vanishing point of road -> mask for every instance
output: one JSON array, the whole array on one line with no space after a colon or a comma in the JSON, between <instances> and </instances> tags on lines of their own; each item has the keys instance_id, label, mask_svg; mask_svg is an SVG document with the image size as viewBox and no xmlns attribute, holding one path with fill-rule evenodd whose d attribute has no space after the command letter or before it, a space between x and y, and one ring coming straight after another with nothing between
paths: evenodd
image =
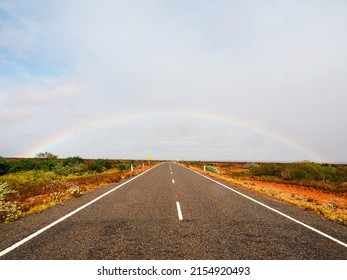
<instances>
[{"instance_id":1,"label":"vanishing point of road","mask_svg":"<svg viewBox=\"0 0 347 280\"><path fill-rule=\"evenodd\" d=\"M186 259L246 259L250 260L263 259L334 259L347 260L347 228L295 207L227 184L215 181L177 164L167 162L156 166L134 178L87 193L77 199L73 199L39 213L0 227L0 259L82 260L121 259L133 260L156 259Z\"/></svg>"}]
</instances>

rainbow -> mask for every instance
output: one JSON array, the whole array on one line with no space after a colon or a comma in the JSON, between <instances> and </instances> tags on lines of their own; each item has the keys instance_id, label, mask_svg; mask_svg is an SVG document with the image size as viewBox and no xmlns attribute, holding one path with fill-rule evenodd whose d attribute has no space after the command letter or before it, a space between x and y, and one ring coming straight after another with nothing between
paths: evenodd
<instances>
[{"instance_id":1,"label":"rainbow","mask_svg":"<svg viewBox=\"0 0 347 280\"><path fill-rule=\"evenodd\" d=\"M70 130L64 131L59 134L53 136L46 139L34 147L33 147L24 153L22 157L34 157L38 152L48 151L53 148L68 142L84 133L87 133L97 129L128 121L132 121L144 120L150 118L170 118L197 119L201 121L213 121L215 122L229 124L249 130L284 144L293 149L307 156L309 160L312 160L318 162L327 162L320 154L299 142L275 131L258 123L245 120L235 116L210 113L196 111L168 113L169 112L152 112L144 111L142 112L131 113L120 115L113 115L75 128Z\"/></svg>"}]
</instances>

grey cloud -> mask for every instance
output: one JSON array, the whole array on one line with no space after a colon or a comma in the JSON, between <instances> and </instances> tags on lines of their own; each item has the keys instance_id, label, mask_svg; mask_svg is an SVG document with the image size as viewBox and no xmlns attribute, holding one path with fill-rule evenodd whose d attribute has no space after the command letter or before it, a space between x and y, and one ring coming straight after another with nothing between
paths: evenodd
<instances>
[{"instance_id":1,"label":"grey cloud","mask_svg":"<svg viewBox=\"0 0 347 280\"><path fill-rule=\"evenodd\" d=\"M340 1L316 1L314 5L308 1L274 1L270 4L244 1L189 1L173 3L158 1L86 1L5 1L0 5L18 24L7 20L2 46L13 53L15 59L5 58L9 62L23 63L26 74L26 83L16 81L16 77L4 78L7 84L1 100L1 108L11 104L19 130L11 130L11 135L22 135L23 123L30 123L52 135L116 115L139 115L143 112L160 112L176 114L193 111L205 112L209 115L235 116L250 121L254 120L266 127L322 153L324 157L340 161L347 157L341 139L347 138L346 125L346 79L347 67L345 25L346 5ZM233 127L223 127L212 121L204 127L192 120L149 120L144 118L136 122L126 121L117 127L86 134L83 142L79 137L54 148L60 154L67 154L74 151L91 156L105 155L112 150L123 156L139 156L155 150L161 156L198 158L199 152L202 158L275 159L304 159L305 155L284 144L272 142L252 131L245 132ZM47 77L41 77L34 65L39 58L47 68ZM92 153L88 147L93 144L93 139L103 139L103 144ZM25 59L21 62L19 52L25 52ZM32 135L32 143L41 140Z\"/></svg>"}]
</instances>

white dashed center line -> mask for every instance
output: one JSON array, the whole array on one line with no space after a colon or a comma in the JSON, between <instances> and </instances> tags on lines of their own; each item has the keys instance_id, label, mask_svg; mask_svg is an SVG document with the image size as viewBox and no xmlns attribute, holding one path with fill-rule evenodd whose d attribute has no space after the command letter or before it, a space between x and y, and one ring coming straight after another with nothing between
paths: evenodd
<instances>
[{"instance_id":1,"label":"white dashed center line","mask_svg":"<svg viewBox=\"0 0 347 280\"><path fill-rule=\"evenodd\" d=\"M183 216L181 210L181 208L179 202L176 202L177 209L178 213L179 220L183 220Z\"/></svg>"}]
</instances>

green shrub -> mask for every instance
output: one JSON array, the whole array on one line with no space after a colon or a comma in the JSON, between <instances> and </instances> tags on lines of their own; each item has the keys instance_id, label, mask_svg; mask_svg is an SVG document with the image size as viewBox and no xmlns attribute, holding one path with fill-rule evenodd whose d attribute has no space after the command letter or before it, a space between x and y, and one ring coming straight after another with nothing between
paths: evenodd
<instances>
[{"instance_id":1,"label":"green shrub","mask_svg":"<svg viewBox=\"0 0 347 280\"><path fill-rule=\"evenodd\" d=\"M10 166L8 160L4 159L0 157L0 176L5 174L9 172Z\"/></svg>"},{"instance_id":2,"label":"green shrub","mask_svg":"<svg viewBox=\"0 0 347 280\"><path fill-rule=\"evenodd\" d=\"M68 174L82 175L87 172L88 172L88 165L87 165L83 163L79 164L75 164L68 167Z\"/></svg>"},{"instance_id":3,"label":"green shrub","mask_svg":"<svg viewBox=\"0 0 347 280\"><path fill-rule=\"evenodd\" d=\"M55 167L61 164L59 160L51 159L45 159L40 161L40 169L45 169L43 170L51 171L55 169Z\"/></svg>"},{"instance_id":4,"label":"green shrub","mask_svg":"<svg viewBox=\"0 0 347 280\"><path fill-rule=\"evenodd\" d=\"M73 156L75 157L69 157L65 159L64 158L63 165L64 166L70 166L75 165L82 164L84 163L84 159L82 159L82 158L78 156Z\"/></svg>"},{"instance_id":5,"label":"green shrub","mask_svg":"<svg viewBox=\"0 0 347 280\"><path fill-rule=\"evenodd\" d=\"M292 170L289 168L284 168L281 172L281 177L286 180L291 180L293 177Z\"/></svg>"},{"instance_id":6,"label":"green shrub","mask_svg":"<svg viewBox=\"0 0 347 280\"><path fill-rule=\"evenodd\" d=\"M279 176L281 175L282 169L280 165L276 163L264 163L260 164L257 164L253 166L250 170L252 174L252 175L261 176Z\"/></svg>"},{"instance_id":7,"label":"green shrub","mask_svg":"<svg viewBox=\"0 0 347 280\"><path fill-rule=\"evenodd\" d=\"M322 168L319 164L305 161L301 162L297 162L288 164L286 164L286 168L288 168L291 172L291 179L298 180L323 180L323 175Z\"/></svg>"},{"instance_id":8,"label":"green shrub","mask_svg":"<svg viewBox=\"0 0 347 280\"><path fill-rule=\"evenodd\" d=\"M347 182L347 166L339 165L333 166L329 164L320 164L312 162L304 161L299 162L289 163L284 164L268 163L263 163L250 167L250 171L252 175L259 176L272 176L287 180L313 181L338 182Z\"/></svg>"},{"instance_id":9,"label":"green shrub","mask_svg":"<svg viewBox=\"0 0 347 280\"><path fill-rule=\"evenodd\" d=\"M216 167L212 165L208 165L207 167L206 165L206 171L208 171L219 174L220 172Z\"/></svg>"},{"instance_id":10,"label":"green shrub","mask_svg":"<svg viewBox=\"0 0 347 280\"><path fill-rule=\"evenodd\" d=\"M106 169L111 169L112 167L112 161L107 159L100 159L96 160L96 162L99 166L100 165Z\"/></svg>"},{"instance_id":11,"label":"green shrub","mask_svg":"<svg viewBox=\"0 0 347 280\"><path fill-rule=\"evenodd\" d=\"M246 163L245 166L245 168L250 169L248 170L252 170L255 169L259 167L259 165L255 163Z\"/></svg>"},{"instance_id":12,"label":"green shrub","mask_svg":"<svg viewBox=\"0 0 347 280\"><path fill-rule=\"evenodd\" d=\"M27 171L32 170L39 169L39 165L37 161L32 159L22 159L18 160L13 160L9 161L9 173L14 173L22 171Z\"/></svg>"},{"instance_id":13,"label":"green shrub","mask_svg":"<svg viewBox=\"0 0 347 280\"><path fill-rule=\"evenodd\" d=\"M65 176L69 175L69 167L64 167L62 163L58 163L60 164L55 165L53 169L52 170L56 175L61 176Z\"/></svg>"},{"instance_id":14,"label":"green shrub","mask_svg":"<svg viewBox=\"0 0 347 280\"><path fill-rule=\"evenodd\" d=\"M128 170L130 168L130 164L126 163L120 163L118 166L119 169L122 170Z\"/></svg>"},{"instance_id":15,"label":"green shrub","mask_svg":"<svg viewBox=\"0 0 347 280\"><path fill-rule=\"evenodd\" d=\"M100 173L106 170L106 168L102 165L96 162L94 163L92 163L88 165L88 171Z\"/></svg>"},{"instance_id":16,"label":"green shrub","mask_svg":"<svg viewBox=\"0 0 347 280\"><path fill-rule=\"evenodd\" d=\"M325 179L326 181L339 182L347 182L347 166L343 165L339 165L337 166L328 168L324 167L325 177L326 175Z\"/></svg>"},{"instance_id":17,"label":"green shrub","mask_svg":"<svg viewBox=\"0 0 347 280\"><path fill-rule=\"evenodd\" d=\"M272 176L287 180L319 181L342 182L347 181L347 169L345 166L341 166L335 167L328 164L321 164L305 161L297 162L284 164L270 163L263 163L250 167L251 174L257 176Z\"/></svg>"}]
</instances>

